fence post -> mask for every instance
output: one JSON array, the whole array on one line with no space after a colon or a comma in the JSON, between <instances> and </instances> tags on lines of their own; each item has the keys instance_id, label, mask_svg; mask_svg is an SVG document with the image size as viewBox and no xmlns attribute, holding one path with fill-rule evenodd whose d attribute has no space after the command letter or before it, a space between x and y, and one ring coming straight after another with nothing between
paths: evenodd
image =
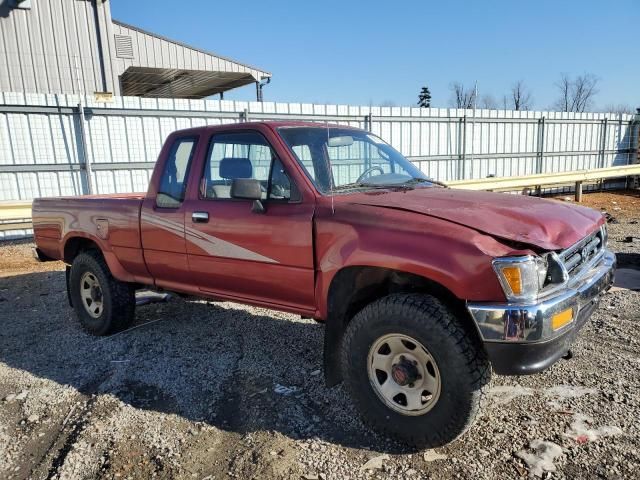
<instances>
[{"instance_id":1,"label":"fence post","mask_svg":"<svg viewBox=\"0 0 640 480\"><path fill-rule=\"evenodd\" d=\"M369 169L371 165L371 144L367 141L365 152L365 170ZM370 132L372 131L372 115L373 114L369 113L364 116L364 129Z\"/></svg>"},{"instance_id":2,"label":"fence post","mask_svg":"<svg viewBox=\"0 0 640 480\"><path fill-rule=\"evenodd\" d=\"M599 155L600 157L600 162L599 168L604 168L605 164L605 150L606 146L607 124L609 118L605 117L602 123L601 132L602 132L601 137L601 142ZM599 180L599 188L602 192L605 180Z\"/></svg>"},{"instance_id":3,"label":"fence post","mask_svg":"<svg viewBox=\"0 0 640 480\"><path fill-rule=\"evenodd\" d=\"M629 124L629 142L627 158L627 164L631 164L640 163L640 108L636 108L636 113L630 121ZM635 175L632 179L631 188L636 188L640 187L640 177ZM624 187L628 188L628 176Z\"/></svg>"},{"instance_id":4,"label":"fence post","mask_svg":"<svg viewBox=\"0 0 640 480\"><path fill-rule=\"evenodd\" d=\"M579 203L582 201L582 191L583 193L582 187L583 183L584 182L580 181L575 183L575 201Z\"/></svg>"},{"instance_id":5,"label":"fence post","mask_svg":"<svg viewBox=\"0 0 640 480\"><path fill-rule=\"evenodd\" d=\"M462 127L460 137L461 135L461 139L460 146L461 150L460 161L458 169L458 180L464 179L465 175L466 153L466 131L467 119L466 114L458 120L460 121Z\"/></svg>"},{"instance_id":6,"label":"fence post","mask_svg":"<svg viewBox=\"0 0 640 480\"><path fill-rule=\"evenodd\" d=\"M608 118L605 117L602 124L601 148L600 151L600 168L604 168L605 166L605 159L606 139L608 122Z\"/></svg>"},{"instance_id":7,"label":"fence post","mask_svg":"<svg viewBox=\"0 0 640 480\"><path fill-rule=\"evenodd\" d=\"M545 117L543 116L538 120L537 143L537 148L536 156L537 158L536 173L543 173L544 146L545 138ZM536 195L541 197L541 186L537 185L536 188Z\"/></svg>"},{"instance_id":8,"label":"fence post","mask_svg":"<svg viewBox=\"0 0 640 480\"><path fill-rule=\"evenodd\" d=\"M88 194L93 194L94 192L91 163L90 155L88 150L86 138L86 120L85 111L82 99L82 93L80 96L80 101L77 107L79 114L79 119L80 141L82 149L82 152L84 159L85 174L87 179L87 184Z\"/></svg>"},{"instance_id":9,"label":"fence post","mask_svg":"<svg viewBox=\"0 0 640 480\"><path fill-rule=\"evenodd\" d=\"M539 119L538 126L538 137L537 154L538 158L537 173L543 173L544 152L545 135L546 125L544 115Z\"/></svg>"},{"instance_id":10,"label":"fence post","mask_svg":"<svg viewBox=\"0 0 640 480\"><path fill-rule=\"evenodd\" d=\"M370 113L364 116L364 122L365 130L366 130L370 132L372 131L372 114Z\"/></svg>"}]
</instances>

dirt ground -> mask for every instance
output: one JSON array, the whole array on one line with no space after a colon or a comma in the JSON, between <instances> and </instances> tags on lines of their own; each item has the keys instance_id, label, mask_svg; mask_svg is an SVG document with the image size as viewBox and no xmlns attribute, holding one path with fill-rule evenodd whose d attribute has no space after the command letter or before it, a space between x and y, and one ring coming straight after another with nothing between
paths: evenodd
<instances>
[{"instance_id":1,"label":"dirt ground","mask_svg":"<svg viewBox=\"0 0 640 480\"><path fill-rule=\"evenodd\" d=\"M111 337L96 338L82 333L66 298L62 263L38 264L30 258L30 242L0 243L0 478L54 479L129 478L229 479L366 479L527 478L637 478L640 467L640 374L640 346L638 332L640 293L626 289L609 292L575 344L573 360L559 362L544 373L527 377L492 377L490 401L478 422L466 435L446 447L430 451L414 451L369 431L361 422L341 387L325 388L322 375L322 325L298 316L234 304L178 300L138 307L135 328ZM608 212L615 217L610 224L610 244L623 268L640 270L640 242L626 242L626 237L640 237L640 194L585 194L585 204Z\"/></svg>"},{"instance_id":2,"label":"dirt ground","mask_svg":"<svg viewBox=\"0 0 640 480\"><path fill-rule=\"evenodd\" d=\"M616 218L616 217L636 219L640 214L640 190L628 190L626 191L619 191L614 193L602 192L586 193L583 197L581 205L607 212ZM556 200L567 201L575 203L573 195L562 195L554 197Z\"/></svg>"}]
</instances>

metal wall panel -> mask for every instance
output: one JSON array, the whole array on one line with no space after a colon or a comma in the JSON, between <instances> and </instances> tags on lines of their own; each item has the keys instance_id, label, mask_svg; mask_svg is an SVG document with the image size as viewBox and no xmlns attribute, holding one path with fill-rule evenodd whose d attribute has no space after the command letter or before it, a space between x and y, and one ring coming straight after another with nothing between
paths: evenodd
<instances>
[{"instance_id":1,"label":"metal wall panel","mask_svg":"<svg viewBox=\"0 0 640 480\"><path fill-rule=\"evenodd\" d=\"M76 92L113 91L116 86L111 68L109 42L110 11L108 2L95 2L79 0L33 1L31 9L8 9L8 0L0 0L0 8L6 9L6 15L0 16L0 59L4 67L0 73L0 90L5 91L78 93ZM98 47L98 29L105 54L101 64ZM93 8L97 8L97 23ZM104 83L101 65L104 67Z\"/></svg>"},{"instance_id":2,"label":"metal wall panel","mask_svg":"<svg viewBox=\"0 0 640 480\"><path fill-rule=\"evenodd\" d=\"M109 1L73 0L36 0L30 9L9 9L9 0L0 0L0 66L0 91L21 92L89 93L107 91L120 95L120 75L130 66L166 68L181 68L228 72L233 71L250 73L257 81L271 75L248 65L239 64L223 57L208 53L127 25L112 21ZM131 37L134 58L116 57L115 34Z\"/></svg>"}]
</instances>

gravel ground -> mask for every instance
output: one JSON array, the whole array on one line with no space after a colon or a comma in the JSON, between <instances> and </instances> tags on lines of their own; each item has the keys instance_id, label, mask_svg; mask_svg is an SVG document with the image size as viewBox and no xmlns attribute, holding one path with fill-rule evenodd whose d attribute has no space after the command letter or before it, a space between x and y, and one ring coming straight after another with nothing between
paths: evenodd
<instances>
[{"instance_id":1,"label":"gravel ground","mask_svg":"<svg viewBox=\"0 0 640 480\"><path fill-rule=\"evenodd\" d=\"M640 293L624 289L609 292L575 344L573 360L559 362L544 373L528 377L493 377L489 402L477 424L461 439L438 450L413 451L365 429L340 386L326 389L322 375L322 325L293 315L234 304L174 299L137 308L136 328L111 337L97 338L82 333L67 302L61 263L37 264L29 258L29 242L0 245L0 478L78 478L317 479L524 478L636 478L640 469L640 394L638 322ZM640 269L640 242L622 242L627 236L640 236L640 207L614 211L617 195L602 194L601 205L617 217L610 225L610 243L623 267Z\"/></svg>"}]
</instances>

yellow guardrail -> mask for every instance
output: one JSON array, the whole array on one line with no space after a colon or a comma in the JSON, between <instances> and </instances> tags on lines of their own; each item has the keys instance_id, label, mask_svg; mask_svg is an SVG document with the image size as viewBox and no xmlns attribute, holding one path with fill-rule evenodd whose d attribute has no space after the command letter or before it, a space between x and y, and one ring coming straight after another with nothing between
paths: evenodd
<instances>
[{"instance_id":1,"label":"yellow guardrail","mask_svg":"<svg viewBox=\"0 0 640 480\"><path fill-rule=\"evenodd\" d=\"M582 183L597 180L630 176L640 175L640 163L626 166L568 172L551 173L509 177L492 177L480 179L460 180L448 182L449 186L453 188L477 190L514 190L529 187L539 187L557 184L576 184L576 200L580 201L582 192ZM26 224L30 223L32 201L13 201L11 202L0 202L0 229L5 230L12 228L26 228Z\"/></svg>"},{"instance_id":2,"label":"yellow guardrail","mask_svg":"<svg viewBox=\"0 0 640 480\"><path fill-rule=\"evenodd\" d=\"M558 184L570 184L574 183L576 188L576 201L581 200L583 182L612 178L640 175L640 164L634 164L625 166L588 170L581 170L570 172L562 172L510 177L493 177L478 179L451 181L446 184L453 188L477 190L515 190L528 187L539 187Z\"/></svg>"},{"instance_id":3,"label":"yellow guardrail","mask_svg":"<svg viewBox=\"0 0 640 480\"><path fill-rule=\"evenodd\" d=\"M31 219L31 211L32 201L19 201L17 202L0 202L0 231L5 231L31 229L32 228Z\"/></svg>"},{"instance_id":4,"label":"yellow guardrail","mask_svg":"<svg viewBox=\"0 0 640 480\"><path fill-rule=\"evenodd\" d=\"M0 220L29 219L31 218L31 211L32 201L26 201L4 202L0 201Z\"/></svg>"}]
</instances>

